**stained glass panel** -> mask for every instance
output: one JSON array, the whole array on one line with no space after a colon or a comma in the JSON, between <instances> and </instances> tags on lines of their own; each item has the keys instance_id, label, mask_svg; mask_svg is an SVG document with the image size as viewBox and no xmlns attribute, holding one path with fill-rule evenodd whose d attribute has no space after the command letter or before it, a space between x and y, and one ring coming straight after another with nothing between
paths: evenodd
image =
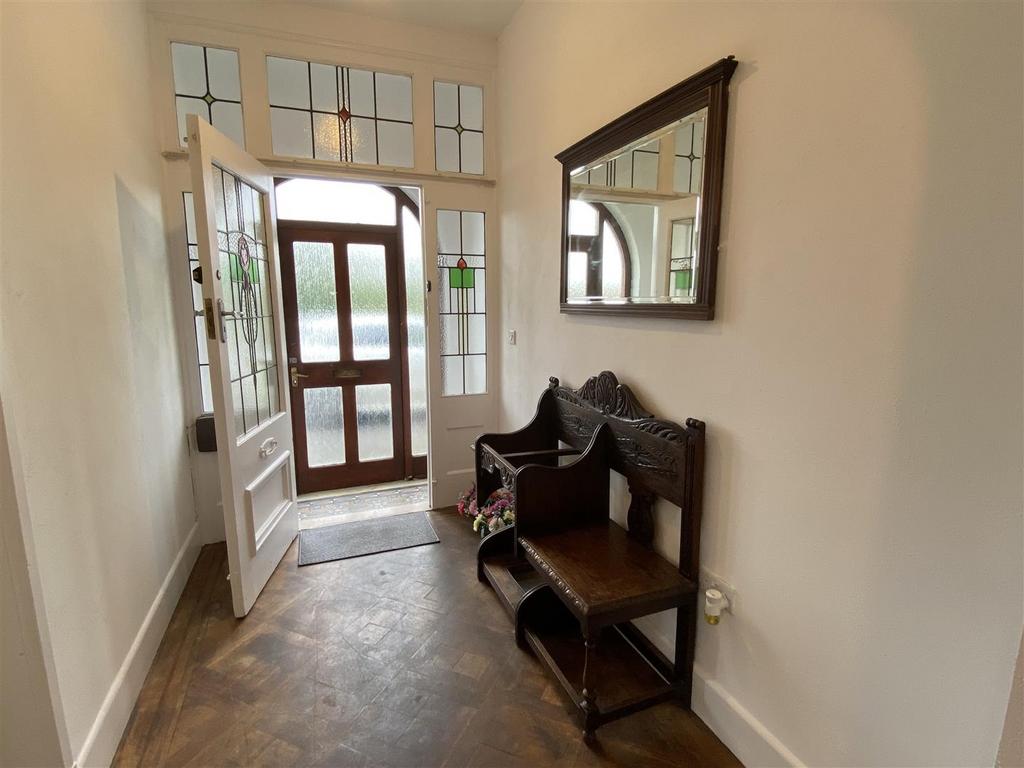
<instances>
[{"instance_id":1,"label":"stained glass panel","mask_svg":"<svg viewBox=\"0 0 1024 768\"><path fill-rule=\"evenodd\" d=\"M695 219L690 218L672 221L669 284L669 296L692 297L694 285L693 275L694 267Z\"/></svg>"},{"instance_id":2,"label":"stained glass panel","mask_svg":"<svg viewBox=\"0 0 1024 768\"><path fill-rule=\"evenodd\" d=\"M187 146L185 121L188 114L197 114L244 148L244 133L238 60L238 53L232 50L183 43L171 42L171 52L179 139L182 146Z\"/></svg>"},{"instance_id":3,"label":"stained glass panel","mask_svg":"<svg viewBox=\"0 0 1024 768\"><path fill-rule=\"evenodd\" d=\"M440 290L439 303L441 318L441 392L445 396L482 393L486 391L486 351L485 260L485 217L483 212L449 210L438 210L438 261Z\"/></svg>"},{"instance_id":4,"label":"stained glass panel","mask_svg":"<svg viewBox=\"0 0 1024 768\"><path fill-rule=\"evenodd\" d=\"M701 193L702 168L704 149L703 145L705 122L704 114L699 118L675 130L674 186L675 192L697 194Z\"/></svg>"},{"instance_id":5,"label":"stained glass panel","mask_svg":"<svg viewBox=\"0 0 1024 768\"><path fill-rule=\"evenodd\" d=\"M275 155L407 168L413 166L412 78L408 76L267 56L268 93L271 116L272 147Z\"/></svg>"},{"instance_id":6,"label":"stained glass panel","mask_svg":"<svg viewBox=\"0 0 1024 768\"><path fill-rule=\"evenodd\" d=\"M281 411L277 384L277 356L269 284L270 277L263 212L263 194L232 173L214 165L215 205L224 306L233 308L234 317L225 318L227 351L233 399L232 406L238 436L247 433Z\"/></svg>"},{"instance_id":7,"label":"stained glass panel","mask_svg":"<svg viewBox=\"0 0 1024 768\"><path fill-rule=\"evenodd\" d=\"M483 89L478 86L441 82L434 82L435 166L437 170L482 175L484 170Z\"/></svg>"}]
</instances>

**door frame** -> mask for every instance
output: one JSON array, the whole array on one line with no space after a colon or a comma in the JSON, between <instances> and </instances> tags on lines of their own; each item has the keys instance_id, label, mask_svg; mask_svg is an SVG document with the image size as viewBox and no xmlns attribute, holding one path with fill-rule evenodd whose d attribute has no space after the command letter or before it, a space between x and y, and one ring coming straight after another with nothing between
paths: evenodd
<instances>
[{"instance_id":1,"label":"door frame","mask_svg":"<svg viewBox=\"0 0 1024 768\"><path fill-rule=\"evenodd\" d=\"M392 434L395 451L394 458L360 463L353 431L346 430L346 463L338 466L309 469L306 454L304 408L299 409L296 399L305 387L290 387L293 407L293 430L296 442L296 473L303 493L426 476L427 456L413 457L411 451L411 410L408 353L408 334L401 226L361 225L289 220L280 220L278 225L280 257L282 268L286 338L289 368L306 366L302 375L312 375L317 378L305 386L337 386L337 379L323 378L326 367L365 366L391 372L386 378L392 385L392 413L401 415L393 420ZM332 243L334 247L336 286L342 286L338 298L338 309L342 358L351 357L350 343L351 329L346 333L346 312L350 299L344 288L348 283L348 274L339 267L341 247L353 242L378 242L390 250L393 263L388 271L389 327L393 357L386 361L357 361L344 359L336 362L303 364L300 359L299 334L291 243L301 240ZM354 414L354 385L344 389L346 418ZM308 366L320 368L310 374ZM368 384L385 382L364 381Z\"/></svg>"}]
</instances>

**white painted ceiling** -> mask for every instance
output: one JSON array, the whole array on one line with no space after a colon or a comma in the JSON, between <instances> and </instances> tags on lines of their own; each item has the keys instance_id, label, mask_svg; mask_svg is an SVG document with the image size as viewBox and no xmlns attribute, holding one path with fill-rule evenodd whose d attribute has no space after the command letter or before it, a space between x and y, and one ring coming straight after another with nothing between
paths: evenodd
<instances>
[{"instance_id":1,"label":"white painted ceiling","mask_svg":"<svg viewBox=\"0 0 1024 768\"><path fill-rule=\"evenodd\" d=\"M310 3L347 12L384 18L407 23L438 28L466 30L496 38L521 4L523 0L308 0Z\"/></svg>"}]
</instances>

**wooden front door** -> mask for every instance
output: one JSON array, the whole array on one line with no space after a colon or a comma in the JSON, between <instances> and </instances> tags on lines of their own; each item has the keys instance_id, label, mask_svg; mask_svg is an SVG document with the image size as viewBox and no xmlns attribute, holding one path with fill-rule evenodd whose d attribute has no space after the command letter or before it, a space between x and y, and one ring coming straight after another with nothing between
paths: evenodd
<instances>
[{"instance_id":1,"label":"wooden front door","mask_svg":"<svg viewBox=\"0 0 1024 768\"><path fill-rule=\"evenodd\" d=\"M298 491L304 493L398 480L425 474L425 458L412 459L410 447L407 361L404 352L406 337L404 283L398 232L392 226L279 223L279 233L285 317L289 389L291 394Z\"/></svg>"}]
</instances>

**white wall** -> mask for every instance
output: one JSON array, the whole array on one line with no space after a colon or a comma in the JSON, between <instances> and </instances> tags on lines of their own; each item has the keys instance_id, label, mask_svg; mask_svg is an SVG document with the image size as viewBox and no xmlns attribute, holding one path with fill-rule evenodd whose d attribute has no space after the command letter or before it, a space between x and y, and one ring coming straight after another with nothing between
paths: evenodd
<instances>
[{"instance_id":1,"label":"white wall","mask_svg":"<svg viewBox=\"0 0 1024 768\"><path fill-rule=\"evenodd\" d=\"M800 760L813 765L992 765L999 741L1022 619L1022 20L1020 4L526 3L502 35L499 50L503 330L518 330L518 346L502 348L502 427L525 423L549 374L575 386L606 367L618 372L659 416L706 419L708 438L703 561L739 589L738 611L716 628L700 625L696 707L749 764ZM712 323L571 317L558 314L559 167L552 155L620 114L728 53L741 62L732 81L717 319ZM580 56L580 41L606 41L608 50Z\"/></svg>"},{"instance_id":2,"label":"white wall","mask_svg":"<svg viewBox=\"0 0 1024 768\"><path fill-rule=\"evenodd\" d=\"M14 414L30 524L72 757L81 764L108 763L194 555L194 514L188 470L180 370L174 328L161 206L158 143L150 104L146 16L142 5L128 2L22 3L2 3L2 307L5 404Z\"/></svg>"}]
</instances>

